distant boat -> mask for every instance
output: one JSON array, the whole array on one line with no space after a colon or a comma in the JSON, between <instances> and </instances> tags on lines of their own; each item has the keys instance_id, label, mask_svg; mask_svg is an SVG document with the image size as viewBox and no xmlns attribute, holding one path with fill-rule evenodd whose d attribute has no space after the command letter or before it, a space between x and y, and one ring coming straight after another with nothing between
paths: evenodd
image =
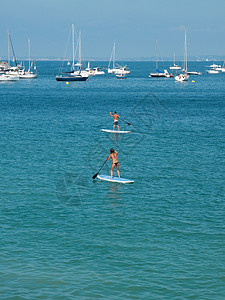
<instances>
[{"instance_id":1,"label":"distant boat","mask_svg":"<svg viewBox=\"0 0 225 300\"><path fill-rule=\"evenodd\" d=\"M163 72L157 69L157 73L151 73L150 72L149 77L153 77L164 78L162 77L166 78L175 77L171 74L173 73L169 74L167 70L164 70Z\"/></svg>"},{"instance_id":2,"label":"distant boat","mask_svg":"<svg viewBox=\"0 0 225 300\"><path fill-rule=\"evenodd\" d=\"M127 70L126 65L124 66L120 66L116 67L115 60L115 41L114 43L111 55L109 62L108 69L108 73L117 74L130 74L130 72L131 71ZM111 66L111 62L112 64L112 69Z\"/></svg>"},{"instance_id":3,"label":"distant boat","mask_svg":"<svg viewBox=\"0 0 225 300\"><path fill-rule=\"evenodd\" d=\"M116 77L119 79L126 79L127 78L126 74L116 74Z\"/></svg>"},{"instance_id":4,"label":"distant boat","mask_svg":"<svg viewBox=\"0 0 225 300\"><path fill-rule=\"evenodd\" d=\"M188 71L187 74L190 75L202 75L202 73L201 72L193 71Z\"/></svg>"},{"instance_id":5,"label":"distant boat","mask_svg":"<svg viewBox=\"0 0 225 300\"><path fill-rule=\"evenodd\" d=\"M10 66L9 65L6 61L1 61L0 64L0 72L3 73L8 70L9 70Z\"/></svg>"},{"instance_id":6,"label":"distant boat","mask_svg":"<svg viewBox=\"0 0 225 300\"><path fill-rule=\"evenodd\" d=\"M34 66L35 74L32 70L31 72L32 64L31 64L30 43L30 39L28 39L28 43L29 57L29 62L28 71L25 71L25 68L19 71L19 78L24 79L32 79L37 78L38 74L37 73L37 69L34 61Z\"/></svg>"},{"instance_id":7,"label":"distant boat","mask_svg":"<svg viewBox=\"0 0 225 300\"><path fill-rule=\"evenodd\" d=\"M19 78L19 66L17 64L15 53L11 37L8 29L8 70L5 70L5 74L8 75L12 76L11 77L15 77L15 80L16 82ZM10 66L10 44L12 49L13 55L13 62L15 62L15 66L13 67ZM5 78L3 75L2 80L10 80L10 79L11 78L6 76ZM11 80L11 81L15 81L13 80Z\"/></svg>"},{"instance_id":8,"label":"distant boat","mask_svg":"<svg viewBox=\"0 0 225 300\"><path fill-rule=\"evenodd\" d=\"M167 69L166 71L165 69L163 72L158 69L158 42L156 39L156 72L154 73L149 73L149 77L165 78L173 77L173 75L168 73Z\"/></svg>"},{"instance_id":9,"label":"distant boat","mask_svg":"<svg viewBox=\"0 0 225 300\"><path fill-rule=\"evenodd\" d=\"M4 74L0 74L0 81L18 81L19 80L19 76L18 75L16 76L17 75Z\"/></svg>"},{"instance_id":10,"label":"distant boat","mask_svg":"<svg viewBox=\"0 0 225 300\"><path fill-rule=\"evenodd\" d=\"M189 75L187 73L187 45L186 32L186 28L185 30L185 35L184 50L184 73L178 74L179 75L175 76L175 80L179 82L188 81L189 77Z\"/></svg>"},{"instance_id":11,"label":"distant boat","mask_svg":"<svg viewBox=\"0 0 225 300\"><path fill-rule=\"evenodd\" d=\"M213 69L207 70L205 71L209 74L217 74L220 72L214 68Z\"/></svg>"},{"instance_id":12,"label":"distant boat","mask_svg":"<svg viewBox=\"0 0 225 300\"><path fill-rule=\"evenodd\" d=\"M213 69L217 68L221 68L221 65L213 64L209 66L211 67L209 68L215 68Z\"/></svg>"},{"instance_id":13,"label":"distant boat","mask_svg":"<svg viewBox=\"0 0 225 300\"><path fill-rule=\"evenodd\" d=\"M81 57L81 32L79 35L78 42L79 54L79 58L77 63L75 64L75 53L74 48L75 50L74 43L74 24L72 24L72 36L73 60L70 72L60 72L62 73L58 76L56 76L56 80L59 81L86 81L88 78L89 77L88 72L87 72L84 70L82 70ZM75 66L79 69L77 70L75 70Z\"/></svg>"},{"instance_id":14,"label":"distant boat","mask_svg":"<svg viewBox=\"0 0 225 300\"><path fill-rule=\"evenodd\" d=\"M101 67L96 67L92 69L92 70L95 76L96 75L103 75L106 73L104 71L99 68Z\"/></svg>"},{"instance_id":15,"label":"distant boat","mask_svg":"<svg viewBox=\"0 0 225 300\"><path fill-rule=\"evenodd\" d=\"M175 52L174 55L174 65L169 68L172 70L180 70L181 68L181 67L175 64Z\"/></svg>"},{"instance_id":16,"label":"distant boat","mask_svg":"<svg viewBox=\"0 0 225 300\"><path fill-rule=\"evenodd\" d=\"M100 67L91 68L90 66L90 62L88 62L88 65L86 69L85 68L85 72L87 72L89 76L102 75L106 74L105 73L104 71L100 69Z\"/></svg>"}]
</instances>

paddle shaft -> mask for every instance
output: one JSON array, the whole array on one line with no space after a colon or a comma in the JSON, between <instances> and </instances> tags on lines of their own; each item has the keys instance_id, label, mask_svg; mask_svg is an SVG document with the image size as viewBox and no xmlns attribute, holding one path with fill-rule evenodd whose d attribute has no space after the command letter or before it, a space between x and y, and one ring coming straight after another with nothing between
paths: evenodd
<instances>
[{"instance_id":1,"label":"paddle shaft","mask_svg":"<svg viewBox=\"0 0 225 300\"><path fill-rule=\"evenodd\" d=\"M97 173L95 175L94 174L92 178L95 179L105 164L108 159L109 158L107 158Z\"/></svg>"},{"instance_id":2,"label":"paddle shaft","mask_svg":"<svg viewBox=\"0 0 225 300\"><path fill-rule=\"evenodd\" d=\"M130 123L126 121L121 118L119 119L126 123L130 126L131 126L131 123Z\"/></svg>"}]
</instances>

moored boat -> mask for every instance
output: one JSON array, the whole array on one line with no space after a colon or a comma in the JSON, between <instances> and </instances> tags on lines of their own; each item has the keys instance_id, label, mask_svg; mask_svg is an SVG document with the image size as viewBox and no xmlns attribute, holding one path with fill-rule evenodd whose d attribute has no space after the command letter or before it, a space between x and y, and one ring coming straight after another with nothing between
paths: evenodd
<instances>
[{"instance_id":1,"label":"moored boat","mask_svg":"<svg viewBox=\"0 0 225 300\"><path fill-rule=\"evenodd\" d=\"M184 68L183 72L185 73L177 74L179 75L175 76L175 80L178 82L181 82L188 81L189 77L188 73L187 72L187 45L186 32L186 28L185 30L185 34L184 49L185 50L184 53Z\"/></svg>"},{"instance_id":2,"label":"moored boat","mask_svg":"<svg viewBox=\"0 0 225 300\"><path fill-rule=\"evenodd\" d=\"M21 69L23 70L19 70L19 78L24 79L32 79L37 78L38 74L37 73L37 69L35 63L36 62L32 62L34 63L34 67L35 73L32 71L31 70L33 64L31 64L30 43L30 39L28 39L28 43L29 57L29 62L28 71L25 71L25 68Z\"/></svg>"},{"instance_id":3,"label":"moored boat","mask_svg":"<svg viewBox=\"0 0 225 300\"><path fill-rule=\"evenodd\" d=\"M209 74L217 74L220 72L214 68L213 69L207 70L205 71Z\"/></svg>"},{"instance_id":4,"label":"moored boat","mask_svg":"<svg viewBox=\"0 0 225 300\"><path fill-rule=\"evenodd\" d=\"M175 60L175 52L174 55L174 62L173 66L170 67L171 70L180 70L181 68L181 66L176 65Z\"/></svg>"},{"instance_id":5,"label":"moored boat","mask_svg":"<svg viewBox=\"0 0 225 300\"><path fill-rule=\"evenodd\" d=\"M149 77L165 78L168 78L173 77L172 72L170 75L167 70L164 70L163 72L158 69L158 42L156 39L156 72L151 72L149 73Z\"/></svg>"},{"instance_id":6,"label":"moored boat","mask_svg":"<svg viewBox=\"0 0 225 300\"><path fill-rule=\"evenodd\" d=\"M74 41L74 24L72 24L72 49L73 59L70 72L61 72L61 74L55 77L56 81L86 81L89 77L89 75L88 71L84 70L82 70L81 57L81 33L79 33L79 35L77 47L79 50L79 56L78 61L75 65L75 60ZM75 67L77 67L77 70L75 70Z\"/></svg>"},{"instance_id":7,"label":"moored boat","mask_svg":"<svg viewBox=\"0 0 225 300\"><path fill-rule=\"evenodd\" d=\"M19 80L19 76L7 74L0 74L0 81L18 81Z\"/></svg>"},{"instance_id":8,"label":"moored boat","mask_svg":"<svg viewBox=\"0 0 225 300\"><path fill-rule=\"evenodd\" d=\"M114 43L111 55L108 66L108 73L115 74L130 74L130 70L128 70L126 65L124 66L120 66L115 64L115 41ZM112 63L112 69L111 66L111 61Z\"/></svg>"},{"instance_id":9,"label":"moored boat","mask_svg":"<svg viewBox=\"0 0 225 300\"><path fill-rule=\"evenodd\" d=\"M190 75L202 75L202 73L201 72L193 71L188 71L187 74Z\"/></svg>"},{"instance_id":10,"label":"moored boat","mask_svg":"<svg viewBox=\"0 0 225 300\"><path fill-rule=\"evenodd\" d=\"M116 74L116 77L119 79L126 79L127 78L126 74L121 74L123 73L119 74Z\"/></svg>"}]
</instances>

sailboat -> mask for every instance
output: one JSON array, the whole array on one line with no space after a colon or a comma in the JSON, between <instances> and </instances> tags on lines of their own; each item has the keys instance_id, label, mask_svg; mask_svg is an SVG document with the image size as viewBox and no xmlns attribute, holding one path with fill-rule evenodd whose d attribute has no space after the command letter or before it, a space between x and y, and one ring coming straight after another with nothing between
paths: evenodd
<instances>
[{"instance_id":1,"label":"sailboat","mask_svg":"<svg viewBox=\"0 0 225 300\"><path fill-rule=\"evenodd\" d=\"M75 56L74 37L74 24L72 24L72 49L73 59L72 63L71 70L70 72L63 72L58 76L56 76L56 80L59 81L86 81L88 78L88 72L84 70L82 70L81 57L81 33L79 33L78 43L77 46L79 49L79 58L77 63L75 65ZM74 70L76 66L78 70Z\"/></svg>"},{"instance_id":2,"label":"sailboat","mask_svg":"<svg viewBox=\"0 0 225 300\"><path fill-rule=\"evenodd\" d=\"M173 66L170 67L171 70L179 70L182 68L180 66L176 65L175 60L175 51L174 54L174 62Z\"/></svg>"},{"instance_id":3,"label":"sailboat","mask_svg":"<svg viewBox=\"0 0 225 300\"><path fill-rule=\"evenodd\" d=\"M149 73L149 77L165 78L173 77L173 75L168 73L167 69L166 71L165 69L164 72L160 71L158 68L158 42L156 39L156 73Z\"/></svg>"},{"instance_id":4,"label":"sailboat","mask_svg":"<svg viewBox=\"0 0 225 300\"><path fill-rule=\"evenodd\" d=\"M32 71L31 70L33 64L31 64L31 58L30 43L30 39L28 39L28 43L29 57L29 63L28 72L27 70L26 72L24 67L23 69L19 71L19 78L24 79L30 79L37 78L38 74L37 73L37 69L34 61L34 67L35 73Z\"/></svg>"},{"instance_id":5,"label":"sailboat","mask_svg":"<svg viewBox=\"0 0 225 300\"><path fill-rule=\"evenodd\" d=\"M185 30L185 35L184 50L184 73L178 74L179 75L175 76L175 80L180 82L187 81L188 81L189 75L187 73L187 47L186 32L186 28Z\"/></svg>"},{"instance_id":6,"label":"sailboat","mask_svg":"<svg viewBox=\"0 0 225 300\"><path fill-rule=\"evenodd\" d=\"M108 73L119 74L130 74L130 72L131 71L127 70L126 65L124 66L120 66L116 67L115 60L115 42L114 42L112 51L108 66ZM112 63L112 68L110 68L111 66L111 61Z\"/></svg>"},{"instance_id":7,"label":"sailboat","mask_svg":"<svg viewBox=\"0 0 225 300\"><path fill-rule=\"evenodd\" d=\"M221 69L222 72L225 72L225 60Z\"/></svg>"},{"instance_id":8,"label":"sailboat","mask_svg":"<svg viewBox=\"0 0 225 300\"><path fill-rule=\"evenodd\" d=\"M104 71L99 68L101 67L98 67L90 68L90 62L88 62L88 65L86 69L85 70L88 74L89 76L104 75L105 73Z\"/></svg>"},{"instance_id":9,"label":"sailboat","mask_svg":"<svg viewBox=\"0 0 225 300\"><path fill-rule=\"evenodd\" d=\"M4 81L4 80L11 81L18 81L19 79L19 66L18 68L17 63L14 48L12 42L12 40L8 29L8 70L7 70L4 72L6 73L1 75L1 80ZM16 66L12 67L10 65L10 43L11 45L11 46L13 54L13 61L14 61Z\"/></svg>"}]
</instances>

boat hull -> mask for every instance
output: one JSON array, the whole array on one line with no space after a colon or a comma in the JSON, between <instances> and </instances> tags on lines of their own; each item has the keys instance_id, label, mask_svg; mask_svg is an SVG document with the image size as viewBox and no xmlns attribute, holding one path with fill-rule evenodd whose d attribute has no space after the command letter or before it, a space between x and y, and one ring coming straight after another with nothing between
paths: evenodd
<instances>
[{"instance_id":1,"label":"boat hull","mask_svg":"<svg viewBox=\"0 0 225 300\"><path fill-rule=\"evenodd\" d=\"M62 76L64 77L60 76L56 76L56 81L85 81L89 78L88 77L76 76Z\"/></svg>"},{"instance_id":2,"label":"boat hull","mask_svg":"<svg viewBox=\"0 0 225 300\"><path fill-rule=\"evenodd\" d=\"M191 71L186 73L189 75L202 75L202 73L201 72Z\"/></svg>"},{"instance_id":3,"label":"boat hull","mask_svg":"<svg viewBox=\"0 0 225 300\"><path fill-rule=\"evenodd\" d=\"M151 73L150 72L149 77L152 77L163 78L168 77L166 75L162 73L163 74L157 73Z\"/></svg>"},{"instance_id":4,"label":"boat hull","mask_svg":"<svg viewBox=\"0 0 225 300\"><path fill-rule=\"evenodd\" d=\"M128 77L125 75L117 75L115 76L119 79L126 79Z\"/></svg>"},{"instance_id":5,"label":"boat hull","mask_svg":"<svg viewBox=\"0 0 225 300\"><path fill-rule=\"evenodd\" d=\"M181 82L188 81L189 75L185 75L182 74L175 76L175 80L178 82Z\"/></svg>"},{"instance_id":6,"label":"boat hull","mask_svg":"<svg viewBox=\"0 0 225 300\"><path fill-rule=\"evenodd\" d=\"M7 75L3 74L5 75L0 75L0 81L18 81L19 80L19 76L15 76Z\"/></svg>"},{"instance_id":7,"label":"boat hull","mask_svg":"<svg viewBox=\"0 0 225 300\"><path fill-rule=\"evenodd\" d=\"M181 67L170 67L171 70L181 70Z\"/></svg>"},{"instance_id":8,"label":"boat hull","mask_svg":"<svg viewBox=\"0 0 225 300\"><path fill-rule=\"evenodd\" d=\"M36 74L26 74L22 75L19 75L19 78L22 79L32 79L37 78L38 75Z\"/></svg>"},{"instance_id":9,"label":"boat hull","mask_svg":"<svg viewBox=\"0 0 225 300\"><path fill-rule=\"evenodd\" d=\"M219 71L215 70L207 70L205 71L209 74L219 74Z\"/></svg>"}]
</instances>

